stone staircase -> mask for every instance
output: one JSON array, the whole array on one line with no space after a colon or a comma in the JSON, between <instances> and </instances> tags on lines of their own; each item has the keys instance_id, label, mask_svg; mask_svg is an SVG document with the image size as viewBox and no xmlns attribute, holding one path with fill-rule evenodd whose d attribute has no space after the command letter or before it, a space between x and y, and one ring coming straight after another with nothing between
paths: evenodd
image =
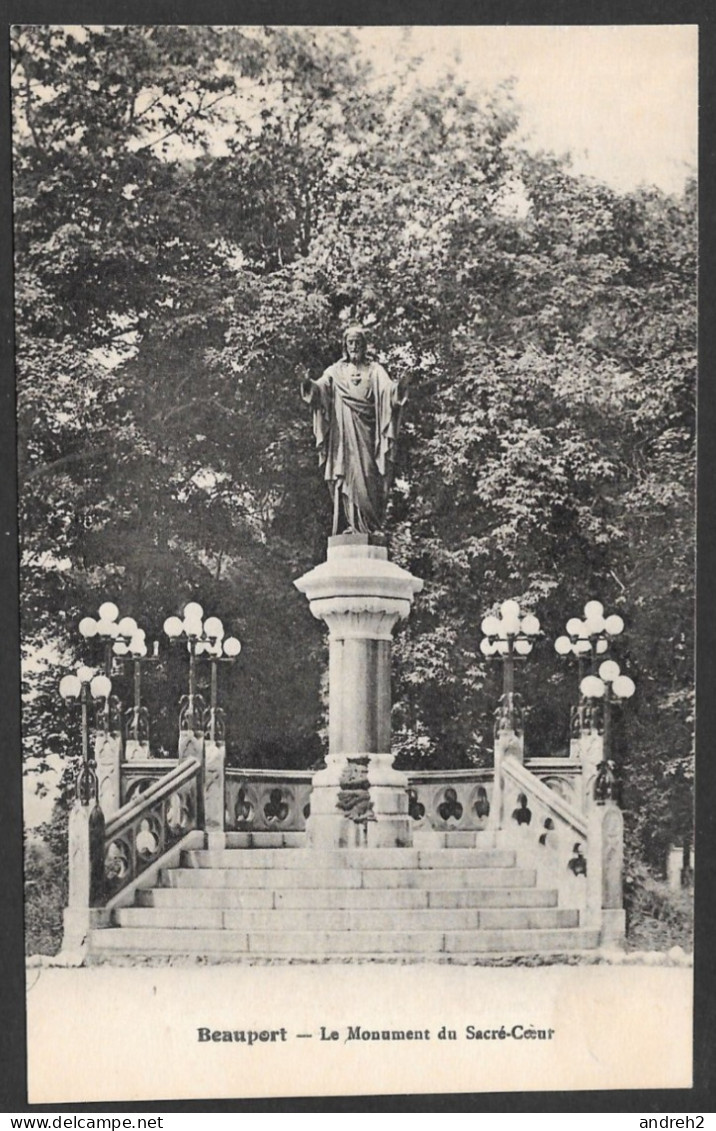
<instances>
[{"instance_id":1,"label":"stone staircase","mask_svg":"<svg viewBox=\"0 0 716 1131\"><path fill-rule=\"evenodd\" d=\"M118 908L112 913L113 925L92 931L90 955L95 960L136 956L189 956L220 960L283 959L468 960L475 956L562 953L592 949L598 945L598 931L580 926L580 911L558 906L558 891L538 888L534 869L517 867L514 852L493 847L459 847L325 850L297 846L300 834L293 834L291 847L254 847L231 847L221 850L191 849L182 852L179 865L160 871L157 886L136 892L134 906Z\"/></svg>"}]
</instances>

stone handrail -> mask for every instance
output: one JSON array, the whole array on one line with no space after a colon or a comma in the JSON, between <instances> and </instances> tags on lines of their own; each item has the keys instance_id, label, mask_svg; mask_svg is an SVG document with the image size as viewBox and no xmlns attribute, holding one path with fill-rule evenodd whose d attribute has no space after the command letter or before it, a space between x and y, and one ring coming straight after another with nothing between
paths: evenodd
<instances>
[{"instance_id":1,"label":"stone handrail","mask_svg":"<svg viewBox=\"0 0 716 1131\"><path fill-rule=\"evenodd\" d=\"M589 851L587 818L513 756L507 753L500 761L499 779L496 783L493 828L499 829L498 837L501 844L515 851L521 866L536 869L540 886L556 888L561 906L576 908L587 908L587 871Z\"/></svg>"},{"instance_id":2,"label":"stone handrail","mask_svg":"<svg viewBox=\"0 0 716 1131\"><path fill-rule=\"evenodd\" d=\"M123 806L106 824L104 840L104 885L106 901L111 902L149 868L154 865L188 833L202 827L201 798L201 764L196 758L187 758Z\"/></svg>"},{"instance_id":3,"label":"stone handrail","mask_svg":"<svg viewBox=\"0 0 716 1131\"><path fill-rule=\"evenodd\" d=\"M502 763L503 774L511 778L518 787L555 814L563 823L571 827L575 834L583 838L587 837L587 824L585 816L581 814L553 789L546 785L529 769L513 758L507 756Z\"/></svg>"}]
</instances>

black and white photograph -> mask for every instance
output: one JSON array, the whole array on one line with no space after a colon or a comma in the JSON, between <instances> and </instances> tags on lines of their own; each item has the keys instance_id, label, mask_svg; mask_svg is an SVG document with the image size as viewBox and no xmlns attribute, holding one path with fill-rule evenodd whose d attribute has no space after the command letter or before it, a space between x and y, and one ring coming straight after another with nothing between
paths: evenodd
<instances>
[{"instance_id":1,"label":"black and white photograph","mask_svg":"<svg viewBox=\"0 0 716 1131\"><path fill-rule=\"evenodd\" d=\"M12 195L20 607L28 1102L51 1104L377 1094L690 1088L693 1076L694 701L698 27L692 24L395 26L147 24L17 24L11 27Z\"/></svg>"}]
</instances>

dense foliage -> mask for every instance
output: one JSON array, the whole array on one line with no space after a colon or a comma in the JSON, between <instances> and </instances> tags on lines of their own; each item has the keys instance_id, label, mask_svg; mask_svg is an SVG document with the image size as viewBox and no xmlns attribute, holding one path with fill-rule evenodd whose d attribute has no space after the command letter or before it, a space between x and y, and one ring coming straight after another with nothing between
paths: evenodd
<instances>
[{"instance_id":1,"label":"dense foliage","mask_svg":"<svg viewBox=\"0 0 716 1131\"><path fill-rule=\"evenodd\" d=\"M131 27L87 29L17 28L14 40L16 294L23 573L23 637L29 653L51 642L45 665L26 676L25 751L36 758L75 750L74 724L56 698L57 675L80 652L76 623L106 596L158 638L164 617L197 598L243 640L242 661L225 679L232 756L246 764L309 765L319 756L322 637L291 580L321 557L330 514L294 372L302 363L316 375L336 357L343 320L357 316L371 327L374 350L393 377L410 370L414 377L390 518L392 555L427 583L395 650L395 738L404 764L452 767L486 759L497 680L478 652L480 618L508 595L537 613L551 638L595 596L628 624L616 655L639 688L618 726L632 850L658 866L667 842L691 836L695 190L691 184L679 200L647 187L626 195L571 173L564 159L526 152L514 142L517 115L508 87L479 95L448 74L426 86L407 55L389 84L377 81L350 31ZM565 749L567 709L577 684L545 642L521 675L532 710L527 743L535 754ZM185 668L176 653L147 685L157 744L170 748Z\"/></svg>"}]
</instances>

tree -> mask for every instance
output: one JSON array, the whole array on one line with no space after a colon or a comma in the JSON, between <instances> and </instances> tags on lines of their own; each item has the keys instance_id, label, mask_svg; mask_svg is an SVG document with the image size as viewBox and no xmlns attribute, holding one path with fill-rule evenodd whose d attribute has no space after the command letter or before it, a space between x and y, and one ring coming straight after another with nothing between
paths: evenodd
<instances>
[{"instance_id":1,"label":"tree","mask_svg":"<svg viewBox=\"0 0 716 1131\"><path fill-rule=\"evenodd\" d=\"M245 657L226 690L235 758L306 765L315 759L324 646L291 580L321 556L330 508L292 375L300 362L316 373L334 360L344 318L358 316L371 327L379 357L392 375L415 374L390 517L393 556L427 584L395 648L395 737L404 764L459 765L487 759L495 680L477 649L481 617L508 595L537 612L551 636L593 596L625 616L629 636L619 655L640 689L621 726L634 848L656 863L666 840L689 833L691 752L695 206L693 186L679 200L650 189L623 195L571 172L565 160L525 152L513 141L517 118L509 86L479 95L448 73L427 85L408 58L387 85L376 82L350 30L146 28L93 30L19 29L15 41L16 183L19 414L24 562L23 635L31 648L50 635L64 659L77 648L75 624L105 593L157 635L165 616L196 595L243 638ZM524 672L527 699L535 703L527 743L535 754L564 748L570 685L545 650ZM169 747L182 675L178 663L165 688L149 690L160 739ZM58 733L57 749L69 749L48 695L27 703L28 734Z\"/></svg>"}]
</instances>

